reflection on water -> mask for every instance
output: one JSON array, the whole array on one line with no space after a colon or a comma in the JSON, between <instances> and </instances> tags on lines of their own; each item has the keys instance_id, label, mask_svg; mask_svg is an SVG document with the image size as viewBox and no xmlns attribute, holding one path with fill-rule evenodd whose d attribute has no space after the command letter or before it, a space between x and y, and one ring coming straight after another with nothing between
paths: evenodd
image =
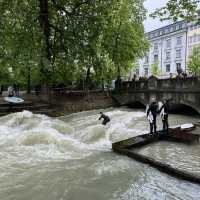
<instances>
[{"instance_id":1,"label":"reflection on water","mask_svg":"<svg viewBox=\"0 0 200 200\"><path fill-rule=\"evenodd\" d=\"M113 142L147 132L148 126L144 112L139 110L124 109L108 109L105 111L111 118L111 123L103 127L98 119L99 115L97 110L78 113L55 119L42 115L35 115L27 111L8 115L0 119L0 200L26 200L30 199L37 200L80 200L107 200L122 199L127 200L131 199L138 200L143 199L147 200L152 199L182 199L186 200L199 199L200 193L200 186L170 177L152 168L125 157L114 154L111 149L111 144ZM165 159L178 167L197 172L199 146L183 147L175 144L159 143L155 146L143 149L143 153L148 153L155 154L158 159ZM196 121L197 117L186 117L174 115L170 117L170 124L178 124L188 122ZM188 153L188 161L181 162L184 157L182 154Z\"/></svg>"}]
</instances>

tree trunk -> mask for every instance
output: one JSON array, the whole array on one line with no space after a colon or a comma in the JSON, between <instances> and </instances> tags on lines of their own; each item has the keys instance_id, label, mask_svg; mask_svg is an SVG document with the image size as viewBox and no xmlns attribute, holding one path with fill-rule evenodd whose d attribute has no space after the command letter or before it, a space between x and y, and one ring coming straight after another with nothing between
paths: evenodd
<instances>
[{"instance_id":1,"label":"tree trunk","mask_svg":"<svg viewBox=\"0 0 200 200\"><path fill-rule=\"evenodd\" d=\"M87 68L86 79L85 84L87 85L85 85L88 90L90 87L90 67Z\"/></svg>"},{"instance_id":2,"label":"tree trunk","mask_svg":"<svg viewBox=\"0 0 200 200\"><path fill-rule=\"evenodd\" d=\"M30 94L31 92L31 82L30 84L31 80L30 77L30 71L31 73L30 68L30 67L28 64L28 70L27 83L27 93Z\"/></svg>"},{"instance_id":3,"label":"tree trunk","mask_svg":"<svg viewBox=\"0 0 200 200\"><path fill-rule=\"evenodd\" d=\"M43 32L44 37L45 41L45 44L46 56L50 63L51 63L51 53L52 55L51 51L50 36L50 25L49 21L48 4L48 0L39 0L40 2L40 25Z\"/></svg>"}]
</instances>

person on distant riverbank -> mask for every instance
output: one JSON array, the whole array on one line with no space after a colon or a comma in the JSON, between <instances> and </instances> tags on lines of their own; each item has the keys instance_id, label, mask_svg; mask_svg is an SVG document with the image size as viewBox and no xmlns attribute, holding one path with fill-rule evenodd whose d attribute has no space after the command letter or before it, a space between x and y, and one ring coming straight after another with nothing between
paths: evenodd
<instances>
[{"instance_id":1,"label":"person on distant riverbank","mask_svg":"<svg viewBox=\"0 0 200 200\"><path fill-rule=\"evenodd\" d=\"M14 90L12 86L9 86L8 89L8 97L13 97L14 95Z\"/></svg>"},{"instance_id":2,"label":"person on distant riverbank","mask_svg":"<svg viewBox=\"0 0 200 200\"><path fill-rule=\"evenodd\" d=\"M0 91L1 96L3 93L4 86L2 85L1 84Z\"/></svg>"},{"instance_id":3,"label":"person on distant riverbank","mask_svg":"<svg viewBox=\"0 0 200 200\"><path fill-rule=\"evenodd\" d=\"M99 120L103 119L102 125L106 125L109 121L110 123L110 118L106 115L102 113L104 112L100 112L100 116L101 115L99 119Z\"/></svg>"},{"instance_id":4,"label":"person on distant riverbank","mask_svg":"<svg viewBox=\"0 0 200 200\"><path fill-rule=\"evenodd\" d=\"M149 121L150 125L150 134L156 133L156 127L157 129L156 122L156 118L159 110L158 109L158 105L155 98L152 98L151 100L151 104L149 106L147 110L147 117Z\"/></svg>"},{"instance_id":5,"label":"person on distant riverbank","mask_svg":"<svg viewBox=\"0 0 200 200\"><path fill-rule=\"evenodd\" d=\"M163 125L163 130L164 130L168 131L169 125L168 121L169 107L169 100L164 99L163 104L159 111L162 121Z\"/></svg>"},{"instance_id":6,"label":"person on distant riverbank","mask_svg":"<svg viewBox=\"0 0 200 200\"><path fill-rule=\"evenodd\" d=\"M19 96L19 87L15 82L13 85L14 96L20 97Z\"/></svg>"}]
</instances>

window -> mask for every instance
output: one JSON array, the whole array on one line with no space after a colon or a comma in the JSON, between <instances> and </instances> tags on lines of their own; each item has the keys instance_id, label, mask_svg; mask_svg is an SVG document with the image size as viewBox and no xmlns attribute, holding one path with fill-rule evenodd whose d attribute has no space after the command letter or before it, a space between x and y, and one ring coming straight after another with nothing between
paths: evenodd
<instances>
[{"instance_id":1,"label":"window","mask_svg":"<svg viewBox=\"0 0 200 200\"><path fill-rule=\"evenodd\" d=\"M197 37L196 33L193 37L193 41L194 43L197 42Z\"/></svg>"},{"instance_id":2,"label":"window","mask_svg":"<svg viewBox=\"0 0 200 200\"><path fill-rule=\"evenodd\" d=\"M198 34L198 41L200 41L200 34Z\"/></svg>"},{"instance_id":3,"label":"window","mask_svg":"<svg viewBox=\"0 0 200 200\"><path fill-rule=\"evenodd\" d=\"M147 54L145 57L145 63L149 63L149 56Z\"/></svg>"},{"instance_id":4,"label":"window","mask_svg":"<svg viewBox=\"0 0 200 200\"><path fill-rule=\"evenodd\" d=\"M136 75L139 76L139 68L137 68L136 71Z\"/></svg>"},{"instance_id":5,"label":"window","mask_svg":"<svg viewBox=\"0 0 200 200\"><path fill-rule=\"evenodd\" d=\"M179 50L176 50L176 58L181 58L181 49L177 49Z\"/></svg>"},{"instance_id":6,"label":"window","mask_svg":"<svg viewBox=\"0 0 200 200\"><path fill-rule=\"evenodd\" d=\"M182 36L178 36L177 39L177 45L181 45L182 43Z\"/></svg>"},{"instance_id":7,"label":"window","mask_svg":"<svg viewBox=\"0 0 200 200\"><path fill-rule=\"evenodd\" d=\"M198 28L198 24L195 24L194 27L194 29L197 29Z\"/></svg>"},{"instance_id":8,"label":"window","mask_svg":"<svg viewBox=\"0 0 200 200\"><path fill-rule=\"evenodd\" d=\"M181 68L181 63L176 63L176 68L180 70Z\"/></svg>"},{"instance_id":9,"label":"window","mask_svg":"<svg viewBox=\"0 0 200 200\"><path fill-rule=\"evenodd\" d=\"M176 68L178 73L180 73L182 71L181 64L182 63L176 63Z\"/></svg>"},{"instance_id":10,"label":"window","mask_svg":"<svg viewBox=\"0 0 200 200\"><path fill-rule=\"evenodd\" d=\"M144 68L144 75L147 76L148 76L148 68Z\"/></svg>"},{"instance_id":11,"label":"window","mask_svg":"<svg viewBox=\"0 0 200 200\"><path fill-rule=\"evenodd\" d=\"M171 48L171 39L167 39L166 42L166 48Z\"/></svg>"},{"instance_id":12,"label":"window","mask_svg":"<svg viewBox=\"0 0 200 200\"><path fill-rule=\"evenodd\" d=\"M189 47L188 53L190 57L192 55L192 51L193 51L192 47Z\"/></svg>"},{"instance_id":13,"label":"window","mask_svg":"<svg viewBox=\"0 0 200 200\"><path fill-rule=\"evenodd\" d=\"M192 43L193 41L193 37L191 35L189 38L189 43Z\"/></svg>"},{"instance_id":14,"label":"window","mask_svg":"<svg viewBox=\"0 0 200 200\"><path fill-rule=\"evenodd\" d=\"M148 34L149 39L151 39L151 34Z\"/></svg>"},{"instance_id":15,"label":"window","mask_svg":"<svg viewBox=\"0 0 200 200\"><path fill-rule=\"evenodd\" d=\"M158 55L156 53L154 56L154 62L157 62L158 60Z\"/></svg>"},{"instance_id":16,"label":"window","mask_svg":"<svg viewBox=\"0 0 200 200\"><path fill-rule=\"evenodd\" d=\"M158 43L154 43L154 51L157 51L158 49Z\"/></svg>"},{"instance_id":17,"label":"window","mask_svg":"<svg viewBox=\"0 0 200 200\"><path fill-rule=\"evenodd\" d=\"M170 64L167 64L166 67L166 72L170 72Z\"/></svg>"},{"instance_id":18,"label":"window","mask_svg":"<svg viewBox=\"0 0 200 200\"><path fill-rule=\"evenodd\" d=\"M171 53L170 52L166 52L166 60L170 60L171 58Z\"/></svg>"},{"instance_id":19,"label":"window","mask_svg":"<svg viewBox=\"0 0 200 200\"><path fill-rule=\"evenodd\" d=\"M170 31L170 27L166 28L166 33L169 33Z\"/></svg>"}]
</instances>

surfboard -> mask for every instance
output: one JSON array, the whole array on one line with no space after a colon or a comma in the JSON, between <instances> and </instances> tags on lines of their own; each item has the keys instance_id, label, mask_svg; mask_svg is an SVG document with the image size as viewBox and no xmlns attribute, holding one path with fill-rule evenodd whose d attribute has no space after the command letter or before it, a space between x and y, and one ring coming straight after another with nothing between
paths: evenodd
<instances>
[{"instance_id":1,"label":"surfboard","mask_svg":"<svg viewBox=\"0 0 200 200\"><path fill-rule=\"evenodd\" d=\"M154 122L153 121L153 116L150 110L148 117L147 115L147 118L150 123ZM146 108L146 116L147 114L147 110L148 112L149 105L147 103Z\"/></svg>"},{"instance_id":2,"label":"surfboard","mask_svg":"<svg viewBox=\"0 0 200 200\"><path fill-rule=\"evenodd\" d=\"M160 116L163 121L164 118L164 109L162 109L160 113ZM158 102L159 110L160 112L160 110L163 105L163 103L162 102Z\"/></svg>"},{"instance_id":3,"label":"surfboard","mask_svg":"<svg viewBox=\"0 0 200 200\"><path fill-rule=\"evenodd\" d=\"M182 124L181 127L182 131L184 129L189 129L194 127L194 125L189 123L187 124Z\"/></svg>"},{"instance_id":4,"label":"surfboard","mask_svg":"<svg viewBox=\"0 0 200 200\"><path fill-rule=\"evenodd\" d=\"M4 97L4 100L10 103L14 103L15 104L24 102L25 101L21 98L17 97Z\"/></svg>"}]
</instances>

